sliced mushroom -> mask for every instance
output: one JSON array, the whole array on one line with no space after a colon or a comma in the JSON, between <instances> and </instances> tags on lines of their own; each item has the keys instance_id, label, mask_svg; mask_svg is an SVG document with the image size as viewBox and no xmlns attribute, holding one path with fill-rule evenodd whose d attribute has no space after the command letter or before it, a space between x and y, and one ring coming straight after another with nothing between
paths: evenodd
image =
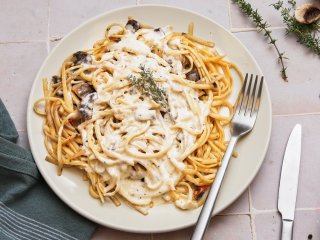
<instances>
[{"instance_id":1,"label":"sliced mushroom","mask_svg":"<svg viewBox=\"0 0 320 240\"><path fill-rule=\"evenodd\" d=\"M61 97L62 99L63 95L63 91L64 90L60 89L56 92L56 96L59 97Z\"/></svg>"},{"instance_id":2,"label":"sliced mushroom","mask_svg":"<svg viewBox=\"0 0 320 240\"><path fill-rule=\"evenodd\" d=\"M133 167L133 171L131 171L130 179L135 180L141 180L142 182L142 178L144 182L144 180L145 174L146 176L146 171L147 171L145 167L138 163L136 163Z\"/></svg>"},{"instance_id":3,"label":"sliced mushroom","mask_svg":"<svg viewBox=\"0 0 320 240\"><path fill-rule=\"evenodd\" d=\"M195 66L191 71L186 74L186 78L191 81L195 81L195 82L199 80L200 80L200 76L197 69L196 68Z\"/></svg>"},{"instance_id":4,"label":"sliced mushroom","mask_svg":"<svg viewBox=\"0 0 320 240\"><path fill-rule=\"evenodd\" d=\"M121 38L111 35L110 37L109 35L109 39L115 42L117 42L121 41Z\"/></svg>"},{"instance_id":5,"label":"sliced mushroom","mask_svg":"<svg viewBox=\"0 0 320 240\"><path fill-rule=\"evenodd\" d=\"M87 95L91 93L95 92L95 90L92 85L91 85L87 83L79 83L75 85L72 88L73 91L78 97L83 98Z\"/></svg>"},{"instance_id":6,"label":"sliced mushroom","mask_svg":"<svg viewBox=\"0 0 320 240\"><path fill-rule=\"evenodd\" d=\"M141 28L141 27L138 21L137 21L133 19L129 19L125 27L126 29L132 31L130 32L135 32Z\"/></svg>"},{"instance_id":7,"label":"sliced mushroom","mask_svg":"<svg viewBox=\"0 0 320 240\"><path fill-rule=\"evenodd\" d=\"M297 21L303 24L310 24L319 20L320 18L320 11L319 7L318 7L313 4L309 3L299 6L295 11L295 17Z\"/></svg>"},{"instance_id":8,"label":"sliced mushroom","mask_svg":"<svg viewBox=\"0 0 320 240\"><path fill-rule=\"evenodd\" d=\"M78 127L84 120L81 116L82 115L78 114L77 115L69 119L69 123L74 127Z\"/></svg>"},{"instance_id":9,"label":"sliced mushroom","mask_svg":"<svg viewBox=\"0 0 320 240\"><path fill-rule=\"evenodd\" d=\"M182 65L184 69L189 69L190 67L190 62L188 58L184 56L183 56L181 60Z\"/></svg>"},{"instance_id":10,"label":"sliced mushroom","mask_svg":"<svg viewBox=\"0 0 320 240\"><path fill-rule=\"evenodd\" d=\"M61 78L60 76L54 75L54 77L53 75L51 80L53 84L55 84L60 83L62 79Z\"/></svg>"},{"instance_id":11,"label":"sliced mushroom","mask_svg":"<svg viewBox=\"0 0 320 240\"><path fill-rule=\"evenodd\" d=\"M93 110L94 101L98 98L97 94L98 93L94 92L86 95L81 101L79 107L79 113L82 115L80 116L86 120L88 120L92 118Z\"/></svg>"},{"instance_id":12,"label":"sliced mushroom","mask_svg":"<svg viewBox=\"0 0 320 240\"><path fill-rule=\"evenodd\" d=\"M77 51L79 52L74 53L72 57L72 62L73 60L74 65L79 65L83 63L87 64L92 62L92 57L88 53L81 51Z\"/></svg>"}]
</instances>

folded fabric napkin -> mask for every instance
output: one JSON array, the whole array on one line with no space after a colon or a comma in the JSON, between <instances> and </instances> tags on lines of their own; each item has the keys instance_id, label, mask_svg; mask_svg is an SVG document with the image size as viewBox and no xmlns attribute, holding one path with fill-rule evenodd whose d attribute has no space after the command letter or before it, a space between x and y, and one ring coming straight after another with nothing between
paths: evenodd
<instances>
[{"instance_id":1,"label":"folded fabric napkin","mask_svg":"<svg viewBox=\"0 0 320 240\"><path fill-rule=\"evenodd\" d=\"M18 138L18 134L12 121L4 105L0 99L0 240L14 239L41 240L88 240L96 228L95 224L84 218L65 205L51 190L42 178L38 170L30 152L22 148L15 144Z\"/></svg>"}]
</instances>

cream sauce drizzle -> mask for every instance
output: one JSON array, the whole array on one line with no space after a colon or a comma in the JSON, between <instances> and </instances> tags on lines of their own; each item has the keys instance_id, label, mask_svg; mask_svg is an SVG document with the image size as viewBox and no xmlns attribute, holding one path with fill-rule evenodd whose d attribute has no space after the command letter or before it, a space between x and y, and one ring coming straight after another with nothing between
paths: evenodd
<instances>
[{"instance_id":1,"label":"cream sauce drizzle","mask_svg":"<svg viewBox=\"0 0 320 240\"><path fill-rule=\"evenodd\" d=\"M183 129L172 127L178 124L199 133L203 131L206 117L209 113L209 104L200 101L197 92L172 80L171 73L185 77L182 71L182 64L179 56L174 57L166 54L174 49L179 49L180 43L178 39L169 45L164 40L167 35L171 33L171 27L167 26L157 31L150 29L144 29L139 35L128 31L120 41L109 46L109 51L102 56L101 60L92 62L100 68L105 67L112 69L113 74L105 74L108 81L99 83L96 90L98 95L93 112L93 116L97 116L98 105L104 102L108 104L114 112L114 116L122 122L121 128L115 130L106 124L103 128L102 146L108 154L108 159L96 157L99 161L86 169L88 171L93 171L103 175L105 179L115 178L118 182L118 190L121 195L132 203L143 206L148 208L149 204L158 197L163 196L175 187L180 178L185 165L181 156L190 153L189 151L195 143L197 136ZM169 113L163 116L153 106L149 98L144 95L134 87L127 86L121 88L120 85L128 83L127 77L135 72L141 65L152 71L155 79L159 81L158 84L166 90L168 94ZM143 154L136 149L145 149L145 154L153 154L152 149L161 150L166 144L173 143L165 155L158 158L144 159L133 156L124 150L126 141L123 137L123 132L130 136L136 134L146 126L146 122L150 122L150 128L140 136L133 138L129 145L129 150L135 153ZM153 57L151 49L155 46L164 50L163 59L170 63L165 65ZM86 129L81 129L83 147L88 155L92 155L88 142ZM184 209L196 207L191 204L182 200L176 202L176 206ZM193 111L186 98L184 92L194 99L193 103L195 108L200 109L198 113ZM122 160L117 164L107 164L115 157ZM134 170L134 164L142 165L144 170ZM164 136L154 136L154 132L162 132ZM158 140L146 142L147 138Z\"/></svg>"}]
</instances>

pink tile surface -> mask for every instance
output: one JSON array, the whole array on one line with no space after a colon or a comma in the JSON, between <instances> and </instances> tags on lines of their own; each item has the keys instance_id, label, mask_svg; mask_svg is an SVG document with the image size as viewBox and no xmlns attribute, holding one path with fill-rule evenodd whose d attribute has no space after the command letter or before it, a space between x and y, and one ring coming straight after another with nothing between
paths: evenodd
<instances>
[{"instance_id":1,"label":"pink tile surface","mask_svg":"<svg viewBox=\"0 0 320 240\"><path fill-rule=\"evenodd\" d=\"M207 231L204 239L206 240L215 239L238 240L248 240L252 239L250 223L250 217L247 215L235 215L233 216L218 216L214 218Z\"/></svg>"},{"instance_id":2,"label":"pink tile surface","mask_svg":"<svg viewBox=\"0 0 320 240\"><path fill-rule=\"evenodd\" d=\"M244 194L218 216L214 217L204 239L239 240L268 240L279 239L281 228L280 215L276 212L278 188L283 152L291 129L298 121L303 127L303 137L302 154L295 226L294 231L294 240L301 240L308 239L308 235L312 234L313 240L320 239L320 193L317 189L320 181L320 163L319 158L320 126L320 83L317 71L319 67L319 58L297 43L294 37L284 35L283 29L272 30L278 41L279 48L290 58L286 62L288 67L289 83L282 81L279 74L280 69L277 60L277 56L273 48L268 45L262 34L251 31L253 26L249 21L230 0L221 1L217 0L186 1L180 0L120 0L114 1L94 0L90 1L80 0L26 0L22 1L14 0L0 0L0 95L15 123L20 135L18 144L29 149L26 128L26 108L29 92L36 73L47 54L59 41L55 39L62 37L85 20L105 11L128 5L153 3L170 5L185 8L200 13L216 21L232 31L249 49L261 67L269 87L272 99L273 113L273 131L269 149L263 165L255 180ZM157 234L133 234L101 227L94 233L93 240L112 239L154 240L158 239L169 240L189 239L194 228L189 228L169 233ZM267 0L248 0L274 28L283 26L279 13L268 5L276 1ZM308 1L302 0L297 3Z\"/></svg>"},{"instance_id":3,"label":"pink tile surface","mask_svg":"<svg viewBox=\"0 0 320 240\"><path fill-rule=\"evenodd\" d=\"M25 0L21 1L17 0L0 0L0 42L21 41L41 40L45 40L47 38L48 16L48 4L49 0Z\"/></svg>"},{"instance_id":4,"label":"pink tile surface","mask_svg":"<svg viewBox=\"0 0 320 240\"><path fill-rule=\"evenodd\" d=\"M224 0L225 1L217 0L206 0L196 1L174 0L175 1L167 0L141 0L139 4L161 4L173 6L183 8L194 11L205 16L206 16L222 25L228 29L230 29L229 10L229 8L228 1ZM185 23L188 24L188 22Z\"/></svg>"},{"instance_id":5,"label":"pink tile surface","mask_svg":"<svg viewBox=\"0 0 320 240\"><path fill-rule=\"evenodd\" d=\"M61 40L60 38L56 38L58 39L50 40L49 43L49 51L52 51L53 49Z\"/></svg>"},{"instance_id":6,"label":"pink tile surface","mask_svg":"<svg viewBox=\"0 0 320 240\"><path fill-rule=\"evenodd\" d=\"M264 240L269 239L271 240L276 239L280 239L281 235L281 219L280 215L276 212L272 213L257 214L254 217L255 230L256 240Z\"/></svg>"},{"instance_id":7,"label":"pink tile surface","mask_svg":"<svg viewBox=\"0 0 320 240\"><path fill-rule=\"evenodd\" d=\"M119 240L117 239L126 240L152 240L152 238L151 234L143 234L129 233L121 231L111 229L107 228L100 227L93 235L91 240L107 240L105 239L112 240Z\"/></svg>"},{"instance_id":8,"label":"pink tile surface","mask_svg":"<svg viewBox=\"0 0 320 240\"><path fill-rule=\"evenodd\" d=\"M252 239L250 223L250 217L247 215L235 215L233 216L220 216L214 217L208 228L204 238L206 240L214 239L237 240L248 240ZM192 234L193 228L188 228L186 229L168 233L158 234L154 234L153 237L154 240L179 240L190 239Z\"/></svg>"},{"instance_id":9,"label":"pink tile surface","mask_svg":"<svg viewBox=\"0 0 320 240\"><path fill-rule=\"evenodd\" d=\"M254 10L257 9L260 14L264 20L265 20L273 27L279 27L283 26L282 17L281 19L280 13L276 11L273 7L269 5L274 3L278 1L268 0L258 0L260 1L253 0L249 0L246 2L249 2L252 6ZM232 29L235 29L254 28L255 26L241 11L238 5L231 0L230 1L230 16Z\"/></svg>"},{"instance_id":10,"label":"pink tile surface","mask_svg":"<svg viewBox=\"0 0 320 240\"><path fill-rule=\"evenodd\" d=\"M277 43L282 53L284 51L289 59L285 61L288 68L287 72L289 77L287 82L283 81L280 74L281 66L278 64L277 55L273 47L267 44L267 41L262 34L255 32L249 32L235 33L236 38L237 37L245 44L257 61L261 68L269 87L272 101L273 114L290 114L301 113L320 112L320 101L319 97L320 91L320 83L318 75L313 71L319 67L319 57L312 53L303 46L298 44L293 36L286 36L283 30L273 30L272 32L274 36L278 41Z\"/></svg>"},{"instance_id":11,"label":"pink tile surface","mask_svg":"<svg viewBox=\"0 0 320 240\"><path fill-rule=\"evenodd\" d=\"M302 152L297 203L297 208L320 208L320 193L317 189L320 181L320 175L318 174L320 167L320 162L316 156L320 156L320 151L318 144L320 141L320 128L319 124L320 119L320 115L307 115L303 116L296 116L274 117L272 135L268 152L262 167L251 187L253 208L260 210L277 210L277 201L278 191L283 155L288 138L293 126L297 123L302 123Z\"/></svg>"},{"instance_id":12,"label":"pink tile surface","mask_svg":"<svg viewBox=\"0 0 320 240\"><path fill-rule=\"evenodd\" d=\"M238 214L248 214L249 212L249 200L248 191L245 191L236 201L223 211L218 215Z\"/></svg>"},{"instance_id":13,"label":"pink tile surface","mask_svg":"<svg viewBox=\"0 0 320 240\"><path fill-rule=\"evenodd\" d=\"M309 239L312 237L312 240L315 240L320 239L320 227L319 229L320 221L320 210L318 209L319 210L309 211L297 211L295 215L296 219L294 226L294 233L293 231L294 236L294 240Z\"/></svg>"},{"instance_id":14,"label":"pink tile surface","mask_svg":"<svg viewBox=\"0 0 320 240\"><path fill-rule=\"evenodd\" d=\"M19 136L17 143L20 146L28 150L30 150L29 142L28 139L28 135L27 131L20 131L18 132Z\"/></svg>"},{"instance_id":15,"label":"pink tile surface","mask_svg":"<svg viewBox=\"0 0 320 240\"><path fill-rule=\"evenodd\" d=\"M95 0L90 1L84 0L70 0L66 1L62 0L51 1L50 12L49 33L51 37L63 37L74 28L86 20L99 14L119 7L136 4L136 0L119 0L115 1Z\"/></svg>"},{"instance_id":16,"label":"pink tile surface","mask_svg":"<svg viewBox=\"0 0 320 240\"><path fill-rule=\"evenodd\" d=\"M33 42L31 43L18 43L0 44L0 52L1 56L0 61L0 71L1 75L0 86L0 95L10 114L16 126L17 130L22 131L26 131L26 108L30 90L36 74L42 62L47 55L46 42Z\"/></svg>"},{"instance_id":17,"label":"pink tile surface","mask_svg":"<svg viewBox=\"0 0 320 240\"><path fill-rule=\"evenodd\" d=\"M293 235L293 240L307 240L309 239L316 240L320 239L320 230L319 226L320 222L320 210L314 211L296 211L295 216ZM256 240L277 239L281 238L282 225L281 221L281 217L278 213L274 212L275 213L267 213L259 214L255 215L254 220L255 224Z\"/></svg>"}]
</instances>

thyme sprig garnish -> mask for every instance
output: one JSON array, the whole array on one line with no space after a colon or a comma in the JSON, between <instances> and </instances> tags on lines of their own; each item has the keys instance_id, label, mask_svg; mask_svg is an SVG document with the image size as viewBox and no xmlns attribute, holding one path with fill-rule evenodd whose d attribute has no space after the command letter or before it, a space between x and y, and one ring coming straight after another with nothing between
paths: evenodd
<instances>
[{"instance_id":1,"label":"thyme sprig garnish","mask_svg":"<svg viewBox=\"0 0 320 240\"><path fill-rule=\"evenodd\" d=\"M141 72L139 73L141 77L137 78L136 76L130 75L128 76L128 80L140 90L142 91L142 93L152 98L156 103L160 104L160 105L162 109L160 110L166 111L168 110L168 106L167 97L168 99L167 93L164 89L157 84L150 69L146 69L144 66L140 66Z\"/></svg>"},{"instance_id":2,"label":"thyme sprig garnish","mask_svg":"<svg viewBox=\"0 0 320 240\"><path fill-rule=\"evenodd\" d=\"M259 14L257 8L255 11L252 7L251 4L247 2L244 0L233 0L234 2L238 4L239 7L246 16L252 19L258 30L258 31L263 32L265 37L269 39L269 44L273 45L278 55L278 59L281 65L281 75L283 80L287 81L287 74L286 72L287 68L284 63L284 59L286 59L287 58L283 55L286 53L280 51L276 43L277 40L271 35L270 25L265 21L263 19L261 15Z\"/></svg>"},{"instance_id":3,"label":"thyme sprig garnish","mask_svg":"<svg viewBox=\"0 0 320 240\"><path fill-rule=\"evenodd\" d=\"M297 39L298 40L296 41L305 46L318 55L320 55L320 38L315 35L315 32L319 32L320 30L320 24L316 22L311 24L302 24L297 21L294 16L295 15L290 13L296 5L296 1L294 0L289 0L288 3L292 6L290 7L285 7L283 1L279 1L276 3L271 5L275 8L275 9L280 11L283 21L286 25L286 34L292 33L296 35Z\"/></svg>"}]
</instances>

